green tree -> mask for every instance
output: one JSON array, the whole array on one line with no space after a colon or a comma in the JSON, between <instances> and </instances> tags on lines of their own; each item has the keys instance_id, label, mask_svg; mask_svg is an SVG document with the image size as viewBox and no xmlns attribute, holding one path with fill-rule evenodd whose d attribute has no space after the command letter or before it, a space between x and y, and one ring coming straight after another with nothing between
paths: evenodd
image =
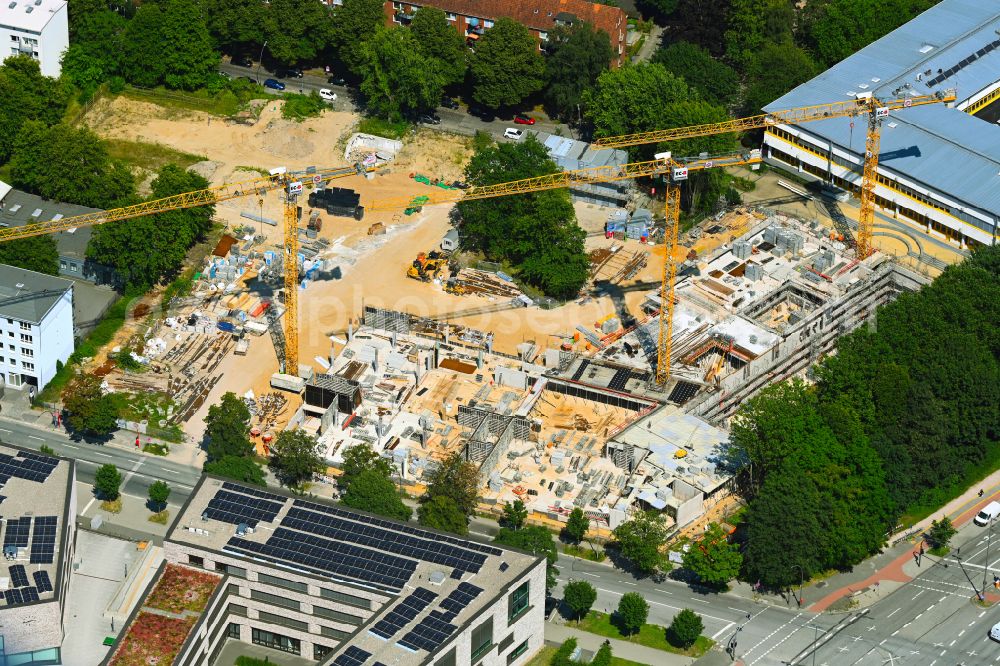
<instances>
[{"instance_id":1,"label":"green tree","mask_svg":"<svg viewBox=\"0 0 1000 666\"><path fill-rule=\"evenodd\" d=\"M543 87L545 65L539 52L537 42L526 27L509 18L501 17L478 41L469 67L472 78L472 96L475 101L487 107L495 109L504 106L515 106Z\"/></svg>"},{"instance_id":2,"label":"green tree","mask_svg":"<svg viewBox=\"0 0 1000 666\"><path fill-rule=\"evenodd\" d=\"M0 163L7 162L25 129L35 120L43 127L49 127L60 122L69 101L69 94L66 87L60 81L41 75L38 62L28 55L8 56L0 66Z\"/></svg>"},{"instance_id":3,"label":"green tree","mask_svg":"<svg viewBox=\"0 0 1000 666\"><path fill-rule=\"evenodd\" d=\"M927 532L927 539L934 548L940 549L944 549L948 547L951 539L957 532L951 520L948 516L943 516L940 521L933 519L931 525Z\"/></svg>"},{"instance_id":4,"label":"green tree","mask_svg":"<svg viewBox=\"0 0 1000 666\"><path fill-rule=\"evenodd\" d=\"M102 4L92 10L74 16L72 9L70 22L71 34L70 44L62 59L62 77L72 83L87 95L91 94L100 85L119 72L123 37L127 22L121 15ZM71 2L70 7L76 4Z\"/></svg>"},{"instance_id":5,"label":"green tree","mask_svg":"<svg viewBox=\"0 0 1000 666\"><path fill-rule=\"evenodd\" d=\"M467 67L467 59L468 49L462 36L447 19L446 13L442 10L434 7L424 6L417 11L408 29L416 39L423 57L431 60L433 68L440 76L445 86L461 83L464 79Z\"/></svg>"},{"instance_id":6,"label":"green tree","mask_svg":"<svg viewBox=\"0 0 1000 666\"><path fill-rule=\"evenodd\" d=\"M63 125L46 126L39 120L24 123L10 163L11 179L16 186L51 199L99 208L108 208L127 203L134 195L134 177L125 165L110 158L102 141L90 130Z\"/></svg>"},{"instance_id":7,"label":"green tree","mask_svg":"<svg viewBox=\"0 0 1000 666\"><path fill-rule=\"evenodd\" d=\"M678 4L678 0L638 0L636 4L643 13L644 16L649 15L653 15L660 18L667 17L676 11Z\"/></svg>"},{"instance_id":8,"label":"green tree","mask_svg":"<svg viewBox=\"0 0 1000 666\"><path fill-rule=\"evenodd\" d=\"M575 22L570 28L558 27L549 33L549 54L545 61L546 74L545 97L547 103L558 117L565 119L577 119L579 106L582 100L583 91L593 86L600 74L608 68L613 54L610 39L606 31L594 29L588 22Z\"/></svg>"},{"instance_id":9,"label":"green tree","mask_svg":"<svg viewBox=\"0 0 1000 666\"><path fill-rule=\"evenodd\" d=\"M331 38L332 44L340 59L350 71L358 75L363 75L366 59L363 46L385 22L384 7L382 0L344 0L342 5L334 9L331 24Z\"/></svg>"},{"instance_id":10,"label":"green tree","mask_svg":"<svg viewBox=\"0 0 1000 666\"><path fill-rule=\"evenodd\" d=\"M507 502L503 508L503 514L499 522L505 527L515 530L521 529L524 526L528 516L528 511L522 500L518 499L513 502Z\"/></svg>"},{"instance_id":11,"label":"green tree","mask_svg":"<svg viewBox=\"0 0 1000 666\"><path fill-rule=\"evenodd\" d=\"M337 479L338 486L342 493L346 492L355 478L369 470L375 471L379 475L390 481L393 471L392 465L387 459L381 456L367 443L360 443L346 449L343 454L342 473Z\"/></svg>"},{"instance_id":12,"label":"green tree","mask_svg":"<svg viewBox=\"0 0 1000 666\"><path fill-rule=\"evenodd\" d=\"M817 72L816 65L805 51L791 43L768 44L756 53L749 66L748 78L751 82L746 92L745 105L747 112L753 114L760 113L763 108L797 86L813 78Z\"/></svg>"},{"instance_id":13,"label":"green tree","mask_svg":"<svg viewBox=\"0 0 1000 666\"><path fill-rule=\"evenodd\" d=\"M357 475L346 492L341 496L341 503L346 506L366 511L402 521L408 521L412 516L412 509L403 502L396 487L388 477L371 468Z\"/></svg>"},{"instance_id":14,"label":"green tree","mask_svg":"<svg viewBox=\"0 0 1000 666\"><path fill-rule=\"evenodd\" d=\"M741 572L742 558L738 544L729 543L727 535L718 524L712 522L700 539L691 543L689 548L683 555L684 566L695 574L705 584L720 588L724 587Z\"/></svg>"},{"instance_id":15,"label":"green tree","mask_svg":"<svg viewBox=\"0 0 1000 666\"><path fill-rule=\"evenodd\" d=\"M191 208L174 210L151 216L144 216L108 223L97 227L88 247L88 257L101 264L114 267L126 286L145 290L164 280L174 278L185 259L188 249L205 236L210 227L215 208L213 204ZM151 185L152 191L151 200L208 188L208 181L196 173L182 169L174 164L168 164L161 168Z\"/></svg>"},{"instance_id":16,"label":"green tree","mask_svg":"<svg viewBox=\"0 0 1000 666\"><path fill-rule=\"evenodd\" d=\"M219 403L209 407L205 420L205 430L204 439L207 443L206 449L209 461L216 461L228 456L243 457L252 457L255 453L255 448L249 440L251 414L245 402L233 392L227 392L221 398Z\"/></svg>"},{"instance_id":17,"label":"green tree","mask_svg":"<svg viewBox=\"0 0 1000 666\"><path fill-rule=\"evenodd\" d=\"M152 87L163 84L170 88L192 90L202 87L217 68L219 57L212 44L204 15L195 0L161 0L141 5L125 30L120 61L122 75L129 82L139 86Z\"/></svg>"},{"instance_id":18,"label":"green tree","mask_svg":"<svg viewBox=\"0 0 1000 666\"><path fill-rule=\"evenodd\" d=\"M455 452L444 460L432 474L423 500L430 500L439 496L445 496L452 500L456 507L468 518L474 514L478 501L479 479L479 472L475 465L464 460L459 452Z\"/></svg>"},{"instance_id":19,"label":"green tree","mask_svg":"<svg viewBox=\"0 0 1000 666\"><path fill-rule=\"evenodd\" d=\"M584 251L585 234L576 223L575 214L567 190L550 190L485 201L459 202L458 208L463 220L462 244L465 249L483 252L488 259L517 266L518 276L549 294L558 297L574 296L586 280L588 260ZM559 169L549 156L546 148L532 137L524 141L485 146L474 154L466 170L466 180L473 185L488 185L557 173Z\"/></svg>"},{"instance_id":20,"label":"green tree","mask_svg":"<svg viewBox=\"0 0 1000 666\"><path fill-rule=\"evenodd\" d=\"M109 501L117 500L120 494L119 490L122 479L122 476L115 465L110 463L100 466L95 473L94 491L102 499Z\"/></svg>"},{"instance_id":21,"label":"green tree","mask_svg":"<svg viewBox=\"0 0 1000 666\"><path fill-rule=\"evenodd\" d=\"M618 626L622 634L630 635L638 632L646 622L649 610L649 606L645 599L638 592L632 592L622 595L616 613Z\"/></svg>"},{"instance_id":22,"label":"green tree","mask_svg":"<svg viewBox=\"0 0 1000 666\"><path fill-rule=\"evenodd\" d=\"M202 470L207 474L229 478L244 483L260 486L266 486L265 475L263 469L252 457L237 455L225 455L215 460L207 460Z\"/></svg>"},{"instance_id":23,"label":"green tree","mask_svg":"<svg viewBox=\"0 0 1000 666\"><path fill-rule=\"evenodd\" d=\"M266 21L269 5L252 0L202 0L208 29L218 47L229 52L258 54L265 40L270 44Z\"/></svg>"},{"instance_id":24,"label":"green tree","mask_svg":"<svg viewBox=\"0 0 1000 666\"><path fill-rule=\"evenodd\" d=\"M527 526L518 530L509 529L505 527L501 529L494 539L494 542L519 549L534 555L545 555L547 562L546 590L551 590L557 583L558 570L555 565L558 560L558 553L552 533L546 528L539 526Z\"/></svg>"},{"instance_id":25,"label":"green tree","mask_svg":"<svg viewBox=\"0 0 1000 666\"><path fill-rule=\"evenodd\" d=\"M662 562L662 557L660 551L666 542L667 530L665 518L655 510L635 513L631 519L618 525L612 533L622 556L631 561L632 565L639 571L643 573L653 573Z\"/></svg>"},{"instance_id":26,"label":"green tree","mask_svg":"<svg viewBox=\"0 0 1000 666\"><path fill-rule=\"evenodd\" d=\"M419 523L424 526L461 535L468 534L468 519L452 498L444 495L438 495L426 501L421 503L417 509Z\"/></svg>"},{"instance_id":27,"label":"green tree","mask_svg":"<svg viewBox=\"0 0 1000 666\"><path fill-rule=\"evenodd\" d=\"M584 538L589 529L590 523L583 510L579 507L574 507L568 518L567 523L563 529L563 535L566 540L574 544L579 544Z\"/></svg>"},{"instance_id":28,"label":"green tree","mask_svg":"<svg viewBox=\"0 0 1000 666\"><path fill-rule=\"evenodd\" d=\"M422 55L419 41L409 30L400 27L386 28L380 26L371 38L362 45L361 50L363 55L361 92L365 95L369 110L380 116L393 119L416 112L435 108L441 99L444 80L438 69L437 62Z\"/></svg>"},{"instance_id":29,"label":"green tree","mask_svg":"<svg viewBox=\"0 0 1000 666\"><path fill-rule=\"evenodd\" d=\"M5 264L50 275L58 275L59 267L59 256L54 238L49 235L39 235L0 243L0 264Z\"/></svg>"},{"instance_id":30,"label":"green tree","mask_svg":"<svg viewBox=\"0 0 1000 666\"><path fill-rule=\"evenodd\" d=\"M565 587L563 593L563 601L571 611L574 619L579 619L586 616L596 601L597 593L593 585L586 581L570 581Z\"/></svg>"},{"instance_id":31,"label":"green tree","mask_svg":"<svg viewBox=\"0 0 1000 666\"><path fill-rule=\"evenodd\" d=\"M611 666L613 659L612 650L609 642L603 642L590 662L589 666Z\"/></svg>"},{"instance_id":32,"label":"green tree","mask_svg":"<svg viewBox=\"0 0 1000 666\"><path fill-rule=\"evenodd\" d=\"M171 490L168 484L159 480L152 483L148 488L148 495L150 507L157 511L165 510Z\"/></svg>"},{"instance_id":33,"label":"green tree","mask_svg":"<svg viewBox=\"0 0 1000 666\"><path fill-rule=\"evenodd\" d=\"M63 393L63 406L67 413L66 421L69 428L74 431L85 435L103 437L108 435L117 429L118 408L112 397L104 392L101 387L102 382L100 378L89 374L80 374L69 383Z\"/></svg>"},{"instance_id":34,"label":"green tree","mask_svg":"<svg viewBox=\"0 0 1000 666\"><path fill-rule=\"evenodd\" d=\"M269 466L271 470L282 484L293 490L302 490L305 483L311 481L314 475L322 472L327 468L321 446L315 436L300 429L284 430L279 433L270 447L271 456Z\"/></svg>"},{"instance_id":35,"label":"green tree","mask_svg":"<svg viewBox=\"0 0 1000 666\"><path fill-rule=\"evenodd\" d=\"M736 103L740 90L740 81L738 73L731 67L723 62L714 58L708 50L691 42L679 41L657 50L653 57L652 62L660 64L673 75L681 78L707 102L724 107L729 107Z\"/></svg>"},{"instance_id":36,"label":"green tree","mask_svg":"<svg viewBox=\"0 0 1000 666\"><path fill-rule=\"evenodd\" d=\"M791 42L794 17L793 5L787 0L731 0L725 36L727 57L742 70L746 72L756 55L764 46Z\"/></svg>"},{"instance_id":37,"label":"green tree","mask_svg":"<svg viewBox=\"0 0 1000 666\"><path fill-rule=\"evenodd\" d=\"M874 4L861 0L830 0L819 5L817 18L811 25L811 36L820 59L828 65L838 62L907 22L935 4L939 0L888 0Z\"/></svg>"},{"instance_id":38,"label":"green tree","mask_svg":"<svg viewBox=\"0 0 1000 666\"><path fill-rule=\"evenodd\" d=\"M704 628L702 618L690 609L683 609L674 617L667 631L667 640L677 647L687 649L694 645L700 636Z\"/></svg>"},{"instance_id":39,"label":"green tree","mask_svg":"<svg viewBox=\"0 0 1000 666\"><path fill-rule=\"evenodd\" d=\"M670 18L672 34L682 35L685 40L707 49L716 57L724 56L726 43L725 34L727 27L731 0L674 0L677 6Z\"/></svg>"},{"instance_id":40,"label":"green tree","mask_svg":"<svg viewBox=\"0 0 1000 666\"><path fill-rule=\"evenodd\" d=\"M334 30L329 9L322 3L313 2L309 0L270 0L267 6L264 22L267 39L267 49L278 62L292 64L316 60L323 51L334 42Z\"/></svg>"}]
</instances>

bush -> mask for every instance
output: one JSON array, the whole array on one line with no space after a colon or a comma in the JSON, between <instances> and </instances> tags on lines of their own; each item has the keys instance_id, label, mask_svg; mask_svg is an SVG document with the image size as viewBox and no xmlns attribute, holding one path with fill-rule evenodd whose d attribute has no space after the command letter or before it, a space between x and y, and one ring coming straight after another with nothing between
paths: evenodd
<instances>
[{"instance_id":1,"label":"bush","mask_svg":"<svg viewBox=\"0 0 1000 666\"><path fill-rule=\"evenodd\" d=\"M282 111L282 116L287 119L301 121L311 117L318 117L325 109L329 108L326 102L320 98L316 91L312 91L309 95L287 93L283 96L285 101Z\"/></svg>"},{"instance_id":2,"label":"bush","mask_svg":"<svg viewBox=\"0 0 1000 666\"><path fill-rule=\"evenodd\" d=\"M407 135L411 129L410 123L402 120L395 121L372 117L362 119L359 123L357 132L364 133L391 139L401 139Z\"/></svg>"},{"instance_id":3,"label":"bush","mask_svg":"<svg viewBox=\"0 0 1000 666\"><path fill-rule=\"evenodd\" d=\"M637 633L645 623L648 616L649 608L648 603L639 593L631 592L622 596L617 609L618 622L620 626L621 634L626 635Z\"/></svg>"},{"instance_id":4,"label":"bush","mask_svg":"<svg viewBox=\"0 0 1000 666\"><path fill-rule=\"evenodd\" d=\"M667 630L667 638L669 642L677 647L686 649L691 647L697 640L703 630L703 623L701 617L689 609L682 609L674 618L670 626Z\"/></svg>"}]
</instances>

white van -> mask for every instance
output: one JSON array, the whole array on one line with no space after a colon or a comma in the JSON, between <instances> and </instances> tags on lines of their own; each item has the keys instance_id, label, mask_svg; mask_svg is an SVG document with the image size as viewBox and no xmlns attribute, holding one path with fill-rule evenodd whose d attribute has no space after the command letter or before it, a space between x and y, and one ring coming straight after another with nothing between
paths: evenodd
<instances>
[{"instance_id":1,"label":"white van","mask_svg":"<svg viewBox=\"0 0 1000 666\"><path fill-rule=\"evenodd\" d=\"M982 526L986 526L992 520L1000 516L1000 502L992 501L979 512L974 519L975 524Z\"/></svg>"},{"instance_id":2,"label":"white van","mask_svg":"<svg viewBox=\"0 0 1000 666\"><path fill-rule=\"evenodd\" d=\"M991 629L989 633L989 637L994 640L1000 642L1000 623L996 623Z\"/></svg>"}]
</instances>

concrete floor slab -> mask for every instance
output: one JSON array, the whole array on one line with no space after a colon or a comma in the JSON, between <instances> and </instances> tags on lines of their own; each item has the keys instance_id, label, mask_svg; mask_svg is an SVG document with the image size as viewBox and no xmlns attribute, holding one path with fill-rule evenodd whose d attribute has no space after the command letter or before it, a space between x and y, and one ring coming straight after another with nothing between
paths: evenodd
<instances>
[{"instance_id":1,"label":"concrete floor slab","mask_svg":"<svg viewBox=\"0 0 1000 666\"><path fill-rule=\"evenodd\" d=\"M312 666L317 662L313 660L295 656L261 646L254 645L231 639L227 639L226 643L215 662L212 666L234 666L236 659L241 656L248 656L267 661L276 666Z\"/></svg>"}]
</instances>

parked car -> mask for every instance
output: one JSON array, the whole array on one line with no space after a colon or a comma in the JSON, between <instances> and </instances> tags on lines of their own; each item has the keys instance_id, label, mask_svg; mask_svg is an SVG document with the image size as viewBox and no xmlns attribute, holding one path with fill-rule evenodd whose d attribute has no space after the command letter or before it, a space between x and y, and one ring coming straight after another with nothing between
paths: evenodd
<instances>
[{"instance_id":1,"label":"parked car","mask_svg":"<svg viewBox=\"0 0 1000 666\"><path fill-rule=\"evenodd\" d=\"M327 82L332 85L342 86L346 85L346 80L342 76L336 75L328 77Z\"/></svg>"},{"instance_id":2,"label":"parked car","mask_svg":"<svg viewBox=\"0 0 1000 666\"><path fill-rule=\"evenodd\" d=\"M492 122L495 118L495 113L490 109L475 104L469 106L469 113L474 116L478 117L485 122Z\"/></svg>"},{"instance_id":3,"label":"parked car","mask_svg":"<svg viewBox=\"0 0 1000 666\"><path fill-rule=\"evenodd\" d=\"M267 78L263 84L265 88L267 88L279 91L283 91L286 87L284 83L272 78Z\"/></svg>"},{"instance_id":4,"label":"parked car","mask_svg":"<svg viewBox=\"0 0 1000 666\"><path fill-rule=\"evenodd\" d=\"M445 108L452 109L458 109L459 105L457 101L449 96L443 96L441 102L441 106Z\"/></svg>"},{"instance_id":5,"label":"parked car","mask_svg":"<svg viewBox=\"0 0 1000 666\"><path fill-rule=\"evenodd\" d=\"M529 116L522 114L518 114L514 116L513 122L516 124L527 125L534 125L536 121L535 119Z\"/></svg>"},{"instance_id":6,"label":"parked car","mask_svg":"<svg viewBox=\"0 0 1000 666\"><path fill-rule=\"evenodd\" d=\"M450 184L454 188L460 189L464 190L469 188L471 186L467 183L462 181L455 181Z\"/></svg>"},{"instance_id":7,"label":"parked car","mask_svg":"<svg viewBox=\"0 0 1000 666\"><path fill-rule=\"evenodd\" d=\"M418 121L422 123L429 124L437 125L441 123L441 118L435 114L422 114L418 116Z\"/></svg>"},{"instance_id":8,"label":"parked car","mask_svg":"<svg viewBox=\"0 0 1000 666\"><path fill-rule=\"evenodd\" d=\"M329 89L324 88L319 90L319 95L323 100L328 101L333 101L337 99L337 95L333 91Z\"/></svg>"},{"instance_id":9,"label":"parked car","mask_svg":"<svg viewBox=\"0 0 1000 666\"><path fill-rule=\"evenodd\" d=\"M231 62L234 65L245 67L253 67L254 63L250 55L244 54L239 54L232 57Z\"/></svg>"},{"instance_id":10,"label":"parked car","mask_svg":"<svg viewBox=\"0 0 1000 666\"><path fill-rule=\"evenodd\" d=\"M288 68L279 69L276 73L277 78L303 78L303 73L301 69L297 67L290 67Z\"/></svg>"},{"instance_id":11,"label":"parked car","mask_svg":"<svg viewBox=\"0 0 1000 666\"><path fill-rule=\"evenodd\" d=\"M504 138L513 140L517 140L521 138L523 134L523 130L515 128L506 128L504 132Z\"/></svg>"}]
</instances>

